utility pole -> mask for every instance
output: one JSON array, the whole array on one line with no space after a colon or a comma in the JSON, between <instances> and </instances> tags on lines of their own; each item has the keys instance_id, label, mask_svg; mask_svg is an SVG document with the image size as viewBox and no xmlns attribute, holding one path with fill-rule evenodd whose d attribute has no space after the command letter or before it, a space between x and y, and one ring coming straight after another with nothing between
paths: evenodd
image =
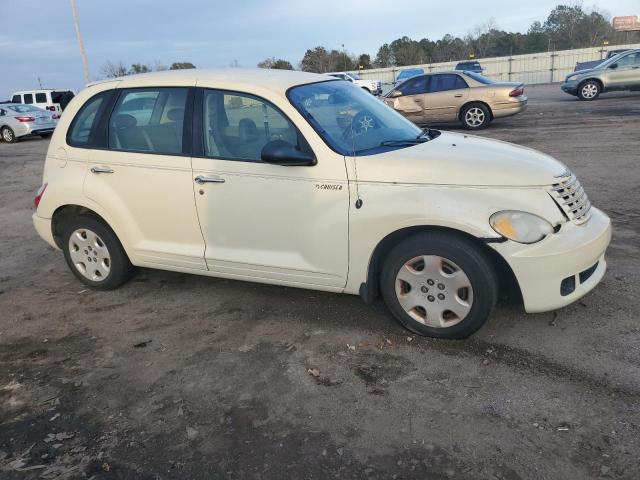
<instances>
[{"instance_id":1,"label":"utility pole","mask_svg":"<svg viewBox=\"0 0 640 480\"><path fill-rule=\"evenodd\" d=\"M73 20L76 32L78 42L83 63L83 70L84 74L85 84L87 84L91 81L88 61L82 37L78 20L76 0L70 0L72 12Z\"/></svg>"}]
</instances>

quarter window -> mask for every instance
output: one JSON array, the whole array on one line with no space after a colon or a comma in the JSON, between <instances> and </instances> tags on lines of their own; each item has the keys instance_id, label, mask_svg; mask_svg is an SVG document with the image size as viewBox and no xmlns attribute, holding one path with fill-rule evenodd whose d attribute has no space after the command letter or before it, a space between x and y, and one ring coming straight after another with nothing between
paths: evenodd
<instances>
[{"instance_id":1,"label":"quarter window","mask_svg":"<svg viewBox=\"0 0 640 480\"><path fill-rule=\"evenodd\" d=\"M177 154L183 152L183 128L188 88L157 88L155 89L130 89L122 91L109 122L109 148L117 150L155 153L162 154Z\"/></svg>"},{"instance_id":2,"label":"quarter window","mask_svg":"<svg viewBox=\"0 0 640 480\"><path fill-rule=\"evenodd\" d=\"M453 90L465 88L468 88L468 86L464 80L458 75L454 74L442 74L438 75L434 75L431 80L430 93Z\"/></svg>"},{"instance_id":3,"label":"quarter window","mask_svg":"<svg viewBox=\"0 0 640 480\"><path fill-rule=\"evenodd\" d=\"M46 93L36 93L35 96L36 103L47 103Z\"/></svg>"},{"instance_id":4,"label":"quarter window","mask_svg":"<svg viewBox=\"0 0 640 480\"><path fill-rule=\"evenodd\" d=\"M33 95L29 93L30 94L24 94L24 102L22 103L29 104L33 104Z\"/></svg>"},{"instance_id":5,"label":"quarter window","mask_svg":"<svg viewBox=\"0 0 640 480\"><path fill-rule=\"evenodd\" d=\"M98 114L107 97L113 92L108 91L102 92L94 96L84 104L75 117L70 127L67 139L67 143L72 146L83 147L88 146L97 126L97 122Z\"/></svg>"},{"instance_id":6,"label":"quarter window","mask_svg":"<svg viewBox=\"0 0 640 480\"><path fill-rule=\"evenodd\" d=\"M264 146L268 143L275 140L284 140L300 148L297 129L283 114L267 101L245 94L212 90L205 90L203 97L203 119L202 117L205 156L255 162L261 162L261 153Z\"/></svg>"}]
</instances>

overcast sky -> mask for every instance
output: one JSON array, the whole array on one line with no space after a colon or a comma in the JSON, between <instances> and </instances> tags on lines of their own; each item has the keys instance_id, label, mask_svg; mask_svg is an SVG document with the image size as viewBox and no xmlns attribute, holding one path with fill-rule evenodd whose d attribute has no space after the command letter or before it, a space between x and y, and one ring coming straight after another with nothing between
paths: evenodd
<instances>
[{"instance_id":1,"label":"overcast sky","mask_svg":"<svg viewBox=\"0 0 640 480\"><path fill-rule=\"evenodd\" d=\"M447 33L462 35L492 18L500 29L525 32L534 20L544 21L550 11L561 0L538 0L534 2L511 0L450 0L446 1L402 0L385 1L371 0L180 0L77 0L80 22L93 78L99 78L101 66L108 60L122 61L127 65L139 62L152 64L159 62L168 65L175 61L189 61L200 67L227 67L235 61L242 67L253 67L262 59L272 56L286 59L297 67L306 49L319 45L340 50L343 43L349 53L369 53L373 59L380 45L405 35L418 39L425 37L436 39ZM82 89L82 67L68 0L0 0L0 99L8 98L13 91L37 88L39 76L44 87ZM611 16L640 14L640 0L602 0L598 5ZM584 2L586 9L591 7L591 2Z\"/></svg>"}]
</instances>

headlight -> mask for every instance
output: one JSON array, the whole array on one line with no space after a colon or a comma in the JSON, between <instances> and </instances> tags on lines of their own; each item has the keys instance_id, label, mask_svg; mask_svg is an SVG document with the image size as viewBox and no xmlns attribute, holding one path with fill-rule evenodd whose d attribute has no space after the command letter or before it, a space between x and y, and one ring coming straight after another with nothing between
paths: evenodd
<instances>
[{"instance_id":1,"label":"headlight","mask_svg":"<svg viewBox=\"0 0 640 480\"><path fill-rule=\"evenodd\" d=\"M570 75L566 77L565 82L567 82L575 80L578 76L579 75Z\"/></svg>"},{"instance_id":2,"label":"headlight","mask_svg":"<svg viewBox=\"0 0 640 480\"><path fill-rule=\"evenodd\" d=\"M520 211L501 211L493 214L490 218L489 223L494 230L501 235L509 239L520 243L529 244L538 242L554 231L552 225L542 218L536 215Z\"/></svg>"}]
</instances>

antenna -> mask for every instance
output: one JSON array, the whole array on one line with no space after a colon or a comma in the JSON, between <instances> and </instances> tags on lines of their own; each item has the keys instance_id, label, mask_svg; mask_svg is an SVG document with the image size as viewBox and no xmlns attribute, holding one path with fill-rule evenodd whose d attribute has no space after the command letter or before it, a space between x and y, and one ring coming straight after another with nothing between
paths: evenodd
<instances>
[{"instance_id":1,"label":"antenna","mask_svg":"<svg viewBox=\"0 0 640 480\"><path fill-rule=\"evenodd\" d=\"M356 195L357 199L355 203L356 210L362 207L363 202L360 196L359 191L359 185L357 167L357 157L355 153L355 136L353 128L353 119L350 125L351 136L352 142L352 155L354 166L354 170L356 189Z\"/></svg>"},{"instance_id":2,"label":"antenna","mask_svg":"<svg viewBox=\"0 0 640 480\"><path fill-rule=\"evenodd\" d=\"M43 89L42 84L40 77L37 77L37 78L39 85L41 91Z\"/></svg>"}]
</instances>

